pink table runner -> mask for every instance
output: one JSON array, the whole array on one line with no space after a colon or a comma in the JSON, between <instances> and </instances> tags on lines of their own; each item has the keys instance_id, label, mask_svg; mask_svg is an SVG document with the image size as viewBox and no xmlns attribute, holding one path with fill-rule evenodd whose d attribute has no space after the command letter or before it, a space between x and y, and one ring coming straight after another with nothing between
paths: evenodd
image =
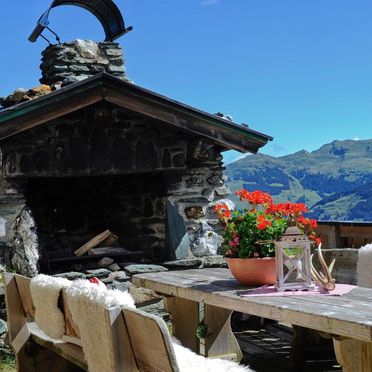
<instances>
[{"instance_id":1,"label":"pink table runner","mask_svg":"<svg viewBox=\"0 0 372 372\"><path fill-rule=\"evenodd\" d=\"M239 293L241 297L250 296L341 296L349 292L357 286L346 284L337 284L335 290L331 291L328 291L325 289L317 286L315 290L303 291L291 291L279 292L272 286L265 285L261 287L256 288L243 291Z\"/></svg>"}]
</instances>

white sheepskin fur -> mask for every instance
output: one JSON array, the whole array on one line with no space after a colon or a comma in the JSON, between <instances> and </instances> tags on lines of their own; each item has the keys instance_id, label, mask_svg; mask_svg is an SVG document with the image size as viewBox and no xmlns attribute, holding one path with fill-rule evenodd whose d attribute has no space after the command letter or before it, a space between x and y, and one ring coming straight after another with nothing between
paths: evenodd
<instances>
[{"instance_id":1,"label":"white sheepskin fur","mask_svg":"<svg viewBox=\"0 0 372 372\"><path fill-rule=\"evenodd\" d=\"M236 363L231 361L219 359L209 359L199 355L193 352L189 349L182 346L176 341L173 340L173 345L176 356L176 359L180 369L180 372L253 372L253 370L247 367L239 365Z\"/></svg>"},{"instance_id":2,"label":"white sheepskin fur","mask_svg":"<svg viewBox=\"0 0 372 372\"><path fill-rule=\"evenodd\" d=\"M38 326L50 337L60 340L65 333L65 322L64 315L58 305L58 301L60 294L61 288L68 288L72 282L64 278L53 277L41 274L31 279L30 286L31 295L35 308L35 320Z\"/></svg>"},{"instance_id":3,"label":"white sheepskin fur","mask_svg":"<svg viewBox=\"0 0 372 372\"><path fill-rule=\"evenodd\" d=\"M66 290L68 304L73 320L79 326L81 340L86 361L90 372L115 372L113 363L114 359L114 353L111 335L106 319L105 312L105 308L126 306L131 308L135 307L133 299L129 293L116 290L109 290L102 286L97 285L84 280L77 280Z\"/></svg>"},{"instance_id":4,"label":"white sheepskin fur","mask_svg":"<svg viewBox=\"0 0 372 372\"><path fill-rule=\"evenodd\" d=\"M357 265L357 285L364 287L372 287L372 244L367 244L359 249Z\"/></svg>"}]
</instances>

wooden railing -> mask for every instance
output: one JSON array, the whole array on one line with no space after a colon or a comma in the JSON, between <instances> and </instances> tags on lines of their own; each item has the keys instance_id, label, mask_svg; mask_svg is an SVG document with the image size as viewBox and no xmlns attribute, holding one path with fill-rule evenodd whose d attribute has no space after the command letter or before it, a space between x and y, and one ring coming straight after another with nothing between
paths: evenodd
<instances>
[{"instance_id":1,"label":"wooden railing","mask_svg":"<svg viewBox=\"0 0 372 372\"><path fill-rule=\"evenodd\" d=\"M322 240L322 248L330 249L335 248L359 248L364 245L372 242L372 222L354 222L332 221L318 221L318 227L317 232L320 236Z\"/></svg>"}]
</instances>

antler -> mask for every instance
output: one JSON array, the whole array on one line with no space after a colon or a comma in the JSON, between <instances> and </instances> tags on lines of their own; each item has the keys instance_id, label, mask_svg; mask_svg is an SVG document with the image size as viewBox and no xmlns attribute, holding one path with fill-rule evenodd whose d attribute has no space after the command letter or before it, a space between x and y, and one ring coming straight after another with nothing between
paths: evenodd
<instances>
[{"instance_id":1,"label":"antler","mask_svg":"<svg viewBox=\"0 0 372 372\"><path fill-rule=\"evenodd\" d=\"M314 266L312 260L313 262L313 255L311 255L311 273L314 280L318 282L321 286L330 291L334 290L336 286L335 284L335 280L332 276L332 271L335 263L335 259L334 258L329 266L328 267L323 257L321 249L321 244L319 244L318 249L318 255L319 261L323 271L317 271Z\"/></svg>"}]
</instances>

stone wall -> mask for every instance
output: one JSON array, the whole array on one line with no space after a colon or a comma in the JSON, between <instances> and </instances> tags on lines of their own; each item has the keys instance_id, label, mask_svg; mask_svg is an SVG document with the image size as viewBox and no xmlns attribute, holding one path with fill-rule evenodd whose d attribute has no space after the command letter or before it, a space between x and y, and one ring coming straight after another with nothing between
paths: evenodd
<instances>
[{"instance_id":1,"label":"stone wall","mask_svg":"<svg viewBox=\"0 0 372 372\"><path fill-rule=\"evenodd\" d=\"M123 51L121 47L118 43L104 42L99 43L89 40L78 40L68 43L49 45L42 54L42 62L40 67L42 72L42 77L39 82L52 86L64 86L87 78L103 71L107 72L114 76L124 79L126 79L123 55Z\"/></svg>"},{"instance_id":2,"label":"stone wall","mask_svg":"<svg viewBox=\"0 0 372 372\"><path fill-rule=\"evenodd\" d=\"M226 196L231 192L225 185L225 178L221 161L222 159L221 154L212 147L212 152L206 157L202 157L200 153L194 151L194 158L190 161L189 166L186 170L181 173L168 177L168 219L170 236L168 243L171 247L171 254L176 259L195 256L198 257L218 254L220 246L222 242L221 236L218 234L221 228L214 212L213 208L215 204L223 202L229 205L232 209L235 205Z\"/></svg>"},{"instance_id":3,"label":"stone wall","mask_svg":"<svg viewBox=\"0 0 372 372\"><path fill-rule=\"evenodd\" d=\"M42 126L31 129L7 140L2 143L3 158L3 175L10 178L19 177L46 177L79 176L137 173L174 169L186 169L187 145L191 137L154 120L145 119L123 111L114 109L105 104L99 104L93 109L83 110Z\"/></svg>"},{"instance_id":4,"label":"stone wall","mask_svg":"<svg viewBox=\"0 0 372 372\"><path fill-rule=\"evenodd\" d=\"M0 263L6 263L10 268L10 238L12 234L12 230L17 218L25 206L25 201L22 193L21 193L0 175ZM0 156L0 164L1 162L1 154Z\"/></svg>"}]
</instances>

